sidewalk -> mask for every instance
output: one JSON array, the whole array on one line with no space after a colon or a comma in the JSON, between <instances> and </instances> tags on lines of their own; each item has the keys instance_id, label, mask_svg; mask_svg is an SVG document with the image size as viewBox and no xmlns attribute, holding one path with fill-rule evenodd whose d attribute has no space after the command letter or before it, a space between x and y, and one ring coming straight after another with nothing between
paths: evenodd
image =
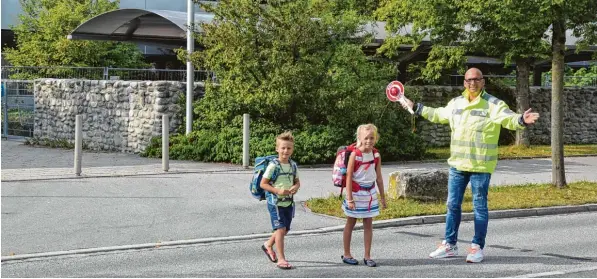
<instances>
[{"instance_id":1,"label":"sidewalk","mask_svg":"<svg viewBox=\"0 0 597 279\"><path fill-rule=\"evenodd\" d=\"M241 167L211 166L202 166L198 164L188 163L175 163L170 163L170 168L168 172L164 172L161 164L152 164L137 166L90 167L82 167L82 172L80 176L76 176L73 168L40 168L2 169L1 182L41 180L64 179L89 178L110 177L138 176L143 175L174 174L186 173L223 172L231 173L236 172L249 172Z\"/></svg>"},{"instance_id":2,"label":"sidewalk","mask_svg":"<svg viewBox=\"0 0 597 279\"><path fill-rule=\"evenodd\" d=\"M253 169L244 169L242 166L224 163L211 163L170 160L168 172L163 172L161 158L145 158L135 154L113 153L84 151L82 157L82 172L80 177L75 175L74 166L74 150L69 150L26 146L21 142L2 139L1 182L55 179L114 177L192 173L215 173L219 172L234 173L250 173ZM500 160L491 180L491 185L517 184L524 183L546 183L551 181L551 158L537 158L536 159ZM597 156L585 156L581 157L565 157L566 176L568 182L583 180L597 181ZM398 164L383 164L382 169L384 180L388 178L389 173L397 170L420 169L444 169L448 167L445 161L434 160L429 162L402 162ZM331 176L331 164L329 167L309 168L301 168L305 171L323 172L322 177Z\"/></svg>"},{"instance_id":3,"label":"sidewalk","mask_svg":"<svg viewBox=\"0 0 597 279\"><path fill-rule=\"evenodd\" d=\"M168 173L163 171L161 159L140 157L139 155L133 154L99 152L83 151L82 160L82 172L80 177L75 176L74 165L74 150L26 146L22 142L2 139L1 182L53 179L111 177L164 174L169 173L181 173L222 172L248 171L237 165L222 163L208 163L170 160Z\"/></svg>"}]
</instances>

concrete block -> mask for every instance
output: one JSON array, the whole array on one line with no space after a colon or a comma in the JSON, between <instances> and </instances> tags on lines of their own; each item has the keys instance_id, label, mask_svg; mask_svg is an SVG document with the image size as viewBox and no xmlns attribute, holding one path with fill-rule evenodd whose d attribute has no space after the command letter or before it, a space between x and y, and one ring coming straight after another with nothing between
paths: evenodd
<instances>
[{"instance_id":1,"label":"concrete block","mask_svg":"<svg viewBox=\"0 0 597 279\"><path fill-rule=\"evenodd\" d=\"M388 195L391 198L410 198L425 201L429 201L446 200L448 193L447 184L448 186L448 169L443 170L437 169L435 170L414 170L398 171L390 173Z\"/></svg>"}]
</instances>

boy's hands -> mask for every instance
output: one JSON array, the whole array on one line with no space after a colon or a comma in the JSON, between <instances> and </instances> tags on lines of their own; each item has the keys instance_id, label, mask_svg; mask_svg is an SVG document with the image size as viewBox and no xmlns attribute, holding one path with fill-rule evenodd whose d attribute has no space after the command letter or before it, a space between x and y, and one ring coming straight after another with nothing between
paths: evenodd
<instances>
[{"instance_id":1,"label":"boy's hands","mask_svg":"<svg viewBox=\"0 0 597 279\"><path fill-rule=\"evenodd\" d=\"M293 195L297 193L300 187L300 185L296 184L291 187L291 188L287 190L281 189L276 189L276 194L279 195Z\"/></svg>"},{"instance_id":2,"label":"boy's hands","mask_svg":"<svg viewBox=\"0 0 597 279\"><path fill-rule=\"evenodd\" d=\"M277 195L290 195L291 193L291 191L290 190L278 189L277 190Z\"/></svg>"},{"instance_id":3,"label":"boy's hands","mask_svg":"<svg viewBox=\"0 0 597 279\"><path fill-rule=\"evenodd\" d=\"M300 186L296 184L292 186L289 191L290 191L291 195L292 193L293 195L297 193L300 187Z\"/></svg>"},{"instance_id":4,"label":"boy's hands","mask_svg":"<svg viewBox=\"0 0 597 279\"><path fill-rule=\"evenodd\" d=\"M385 197L381 197L380 199L381 201L382 209L386 209L387 207L387 206L386 202Z\"/></svg>"}]
</instances>

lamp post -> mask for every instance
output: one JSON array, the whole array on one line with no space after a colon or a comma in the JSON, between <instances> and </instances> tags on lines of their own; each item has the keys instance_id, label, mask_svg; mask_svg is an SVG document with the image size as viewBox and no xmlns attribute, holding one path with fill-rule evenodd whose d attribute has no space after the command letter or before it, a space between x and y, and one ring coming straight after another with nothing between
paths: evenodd
<instances>
[{"instance_id":1,"label":"lamp post","mask_svg":"<svg viewBox=\"0 0 597 279\"><path fill-rule=\"evenodd\" d=\"M192 130L193 112L192 106L194 91L194 71L191 59L191 55L194 50L193 28L194 24L194 4L192 0L187 0L187 50L188 54L187 59L187 71L186 106L186 132L187 136Z\"/></svg>"}]
</instances>

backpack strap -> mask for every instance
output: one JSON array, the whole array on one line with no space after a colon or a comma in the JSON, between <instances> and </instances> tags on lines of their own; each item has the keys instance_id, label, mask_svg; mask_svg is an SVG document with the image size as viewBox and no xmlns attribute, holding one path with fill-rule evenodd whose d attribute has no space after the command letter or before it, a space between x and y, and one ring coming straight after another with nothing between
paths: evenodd
<instances>
[{"instance_id":1,"label":"backpack strap","mask_svg":"<svg viewBox=\"0 0 597 279\"><path fill-rule=\"evenodd\" d=\"M291 164L292 169L293 181L293 185L294 183L295 178L296 180L298 166L297 166L296 162L291 159L289 159L290 164Z\"/></svg>"},{"instance_id":2,"label":"backpack strap","mask_svg":"<svg viewBox=\"0 0 597 279\"><path fill-rule=\"evenodd\" d=\"M273 170L272 176L269 183L273 185L277 179L278 176L280 171L280 163L278 159L276 158L275 158L271 160L275 165L274 172Z\"/></svg>"},{"instance_id":3,"label":"backpack strap","mask_svg":"<svg viewBox=\"0 0 597 279\"><path fill-rule=\"evenodd\" d=\"M376 167L380 162L380 154L378 150L374 148L373 151L374 159L374 163Z\"/></svg>"},{"instance_id":4,"label":"backpack strap","mask_svg":"<svg viewBox=\"0 0 597 279\"><path fill-rule=\"evenodd\" d=\"M355 151L355 156L354 171L358 170L363 163L362 156L362 151L359 149L355 147L353 151L354 153ZM361 158L361 160L356 159L358 158Z\"/></svg>"}]
</instances>

